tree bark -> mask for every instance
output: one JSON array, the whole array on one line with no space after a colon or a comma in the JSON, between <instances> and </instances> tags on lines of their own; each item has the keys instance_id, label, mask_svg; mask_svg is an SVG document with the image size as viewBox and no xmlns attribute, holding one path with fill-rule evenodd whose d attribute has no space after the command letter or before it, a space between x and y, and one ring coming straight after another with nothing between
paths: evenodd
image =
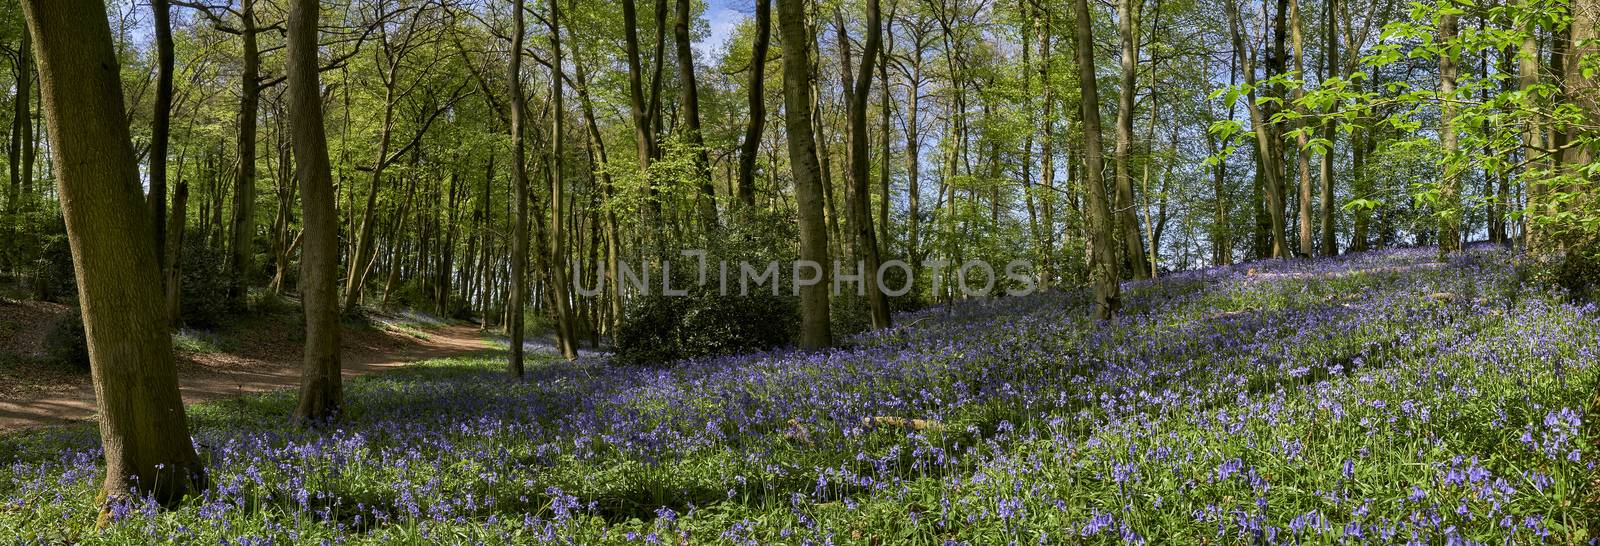
<instances>
[{"instance_id":1,"label":"tree bark","mask_svg":"<svg viewBox=\"0 0 1600 546\"><path fill-rule=\"evenodd\" d=\"M643 77L637 32L636 0L622 0L623 11L625 45L624 50L628 68L629 106L634 128L637 161L640 175L645 179L646 195L644 218L646 224L653 224L660 215L660 203L656 200L657 188L647 170L659 155L652 121L643 88ZM656 0L663 3L667 0Z\"/></svg>"},{"instance_id":2,"label":"tree bark","mask_svg":"<svg viewBox=\"0 0 1600 546\"><path fill-rule=\"evenodd\" d=\"M683 130L693 151L695 177L700 189L700 195L697 200L701 226L708 231L715 229L718 223L714 188L711 177L708 155L701 130L701 118L699 104L699 95L694 66L694 55L691 46L690 26L692 17L690 0L676 0L676 19L674 27L676 57L678 61L680 96L684 126ZM556 62L559 63L559 47Z\"/></svg>"},{"instance_id":3,"label":"tree bark","mask_svg":"<svg viewBox=\"0 0 1600 546\"><path fill-rule=\"evenodd\" d=\"M1565 72L1565 91L1569 102L1578 106L1584 114L1582 122L1587 128L1573 128L1567 142L1576 142L1582 134L1592 139L1587 145L1575 145L1565 150L1563 164L1580 169L1595 162L1600 145L1595 139L1600 139L1600 76L1586 76L1584 70L1587 65L1592 75L1600 65L1600 0L1571 0L1569 7L1571 15L1571 47L1568 52ZM1586 180L1572 186L1571 192L1587 195L1575 204L1594 208L1599 197L1594 186L1600 179L1591 168L1588 175L1574 174L1577 178Z\"/></svg>"},{"instance_id":4,"label":"tree bark","mask_svg":"<svg viewBox=\"0 0 1600 546\"><path fill-rule=\"evenodd\" d=\"M160 221L166 218L167 200L167 162L170 127L170 115L173 97L173 76L174 54L171 32L169 0L150 0L153 13L154 38L157 54L156 90L154 99L149 162L149 209L156 225L153 233L157 257L166 257L166 231ZM162 262L162 276L163 282L170 277L166 274L167 264Z\"/></svg>"},{"instance_id":5,"label":"tree bark","mask_svg":"<svg viewBox=\"0 0 1600 546\"><path fill-rule=\"evenodd\" d=\"M1285 225L1285 204L1282 163L1278 133L1272 120L1273 112L1257 105L1257 82L1254 71L1253 55L1248 53L1241 33L1239 16L1235 0L1227 0L1225 4L1234 46L1246 84L1250 91L1247 95L1247 106L1257 142L1258 175L1262 178L1261 184L1264 188L1266 214L1270 231L1268 235L1269 245L1262 257L1282 258L1286 256ZM1274 58L1282 50L1281 35L1274 53L1269 55L1267 66L1269 77L1278 63ZM1280 0L1280 4L1284 4L1289 0ZM1280 28L1277 34L1283 34Z\"/></svg>"},{"instance_id":6,"label":"tree bark","mask_svg":"<svg viewBox=\"0 0 1600 546\"><path fill-rule=\"evenodd\" d=\"M1339 110L1339 101L1328 106L1327 118L1322 127L1322 137L1328 147L1320 154L1319 175L1319 195L1321 236L1320 255L1328 257L1339 255L1334 221L1333 190L1335 142L1338 134L1335 117ZM1325 29L1326 33L1324 60L1324 77L1332 76L1340 64L1337 37L1338 21L1337 0L1327 0L1326 5Z\"/></svg>"},{"instance_id":7,"label":"tree bark","mask_svg":"<svg viewBox=\"0 0 1600 546\"><path fill-rule=\"evenodd\" d=\"M231 230L232 238L228 263L228 294L229 306L235 309L245 309L248 283L252 274L255 200L256 152L256 135L260 88L260 61L255 14L255 0L242 0L239 15L241 27L240 32L243 49L241 79L241 97L238 109L238 161L234 179L234 206Z\"/></svg>"},{"instance_id":8,"label":"tree bark","mask_svg":"<svg viewBox=\"0 0 1600 546\"><path fill-rule=\"evenodd\" d=\"M1297 252L1299 256L1309 257L1314 255L1313 205L1312 196L1313 192L1308 149L1309 139L1304 131L1297 131L1295 155L1298 180L1297 217ZM1290 31L1296 78L1302 81L1293 88L1290 100L1297 101L1304 96L1305 62L1305 54L1302 18L1299 0L1289 0ZM1297 118L1294 124L1296 130L1304 129L1305 123L1304 118ZM1296 104L1289 106L1302 115L1307 114L1303 107Z\"/></svg>"},{"instance_id":9,"label":"tree bark","mask_svg":"<svg viewBox=\"0 0 1600 546\"><path fill-rule=\"evenodd\" d=\"M1118 108L1116 123L1116 147L1114 161L1116 172L1116 202L1113 214L1118 224L1124 247L1124 255L1131 268L1132 275L1139 279L1149 279L1152 265L1146 262L1136 213L1132 187L1132 175L1129 163L1133 141L1133 123L1139 40L1137 23L1132 0L1118 0L1117 6L1121 54L1121 67Z\"/></svg>"},{"instance_id":10,"label":"tree bark","mask_svg":"<svg viewBox=\"0 0 1600 546\"><path fill-rule=\"evenodd\" d=\"M563 335L557 336L558 347L565 360L577 359L576 336L570 302L569 269L565 223L566 217L564 166L565 162L565 118L559 2L552 1L550 5L549 27L551 32L552 60L551 72L552 86L552 118L550 155L551 214L550 227L551 251L550 277L553 282L551 287L557 326ZM708 225L715 226L714 203ZM680 0L680 9L688 10L684 0ZM698 122L692 130L698 139ZM709 172L704 182L709 186ZM690 75L692 79L692 68L688 68ZM692 86L692 80L685 85Z\"/></svg>"},{"instance_id":11,"label":"tree bark","mask_svg":"<svg viewBox=\"0 0 1600 546\"><path fill-rule=\"evenodd\" d=\"M1454 119L1457 109L1455 101L1457 70L1456 60L1449 51L1443 51L1439 57L1440 84L1439 95L1441 103L1440 135L1443 171L1440 192L1441 207L1436 212L1439 216L1439 253L1441 257L1460 250L1460 225L1462 212L1460 202L1461 182L1459 178L1463 170L1456 166L1456 155L1459 149L1457 129ZM1448 49L1456 41L1458 14L1448 13L1441 16L1439 25L1440 45ZM1445 1L1446 9L1455 9L1450 1Z\"/></svg>"},{"instance_id":12,"label":"tree bark","mask_svg":"<svg viewBox=\"0 0 1600 546\"><path fill-rule=\"evenodd\" d=\"M150 235L153 229L142 191L124 110L121 80L104 3L99 0L28 0L22 4L27 24L37 45L40 85L63 214L72 252L97 404L106 471L102 494L109 500L148 495L168 506L207 487L205 471L193 447L180 395L160 284L158 258ZM101 522L109 521L109 503L103 506Z\"/></svg>"},{"instance_id":13,"label":"tree bark","mask_svg":"<svg viewBox=\"0 0 1600 546\"><path fill-rule=\"evenodd\" d=\"M795 288L800 292L801 320L800 344L807 348L823 348L831 345L828 286L829 282L828 235L823 216L823 192L816 143L812 127L811 66L811 34L806 24L805 0L777 0L780 36L786 50L783 57L785 116L790 160L793 167L797 205L799 215L800 261L815 263L820 271L818 284Z\"/></svg>"},{"instance_id":14,"label":"tree bark","mask_svg":"<svg viewBox=\"0 0 1600 546\"><path fill-rule=\"evenodd\" d=\"M302 246L298 284L302 298L305 326L305 337L300 394L294 415L295 421L302 424L322 423L337 418L343 409L339 312L337 293L339 223L325 131L318 70L318 35L319 3L315 0L295 0L288 17L287 34L287 90L297 179L302 197Z\"/></svg>"},{"instance_id":15,"label":"tree bark","mask_svg":"<svg viewBox=\"0 0 1600 546\"><path fill-rule=\"evenodd\" d=\"M852 75L850 44L841 14L836 8L835 17L839 35L845 100L847 104L850 185L853 194L850 203L852 216L851 223L857 234L858 254L865 263L862 280L869 305L871 326L877 330L891 326L887 297L879 287L880 282L877 276L880 260L872 216L871 182L870 137L867 126L868 106L875 63L879 58L882 39L882 21L879 0L867 0L867 33L861 56L859 73Z\"/></svg>"},{"instance_id":16,"label":"tree bark","mask_svg":"<svg viewBox=\"0 0 1600 546\"><path fill-rule=\"evenodd\" d=\"M527 269L529 223L528 214L528 179L526 161L526 146L523 128L525 113L522 79L522 57L525 29L523 0L511 0L514 25L508 72L511 110L510 128L513 152L512 163L515 217L512 239L507 326L510 339L508 374L513 381L521 381L524 374L524 306L527 300Z\"/></svg>"},{"instance_id":17,"label":"tree bark","mask_svg":"<svg viewBox=\"0 0 1600 546\"><path fill-rule=\"evenodd\" d=\"M169 326L176 328L182 326L181 289L181 278L182 248L185 235L188 193L188 184L180 180L174 189L172 200L171 212L165 226L166 232L165 240L168 244L163 257L165 262L164 272L166 276L164 285L168 322Z\"/></svg>"},{"instance_id":18,"label":"tree bark","mask_svg":"<svg viewBox=\"0 0 1600 546\"><path fill-rule=\"evenodd\" d=\"M766 68L770 39L771 0L755 0L755 34L752 49L747 100L750 117L740 149L737 200L745 206L755 206L755 168L766 121L765 86Z\"/></svg>"},{"instance_id":19,"label":"tree bark","mask_svg":"<svg viewBox=\"0 0 1600 546\"><path fill-rule=\"evenodd\" d=\"M1094 48L1090 11L1086 0L1074 0L1075 36L1084 138L1084 180L1088 202L1090 231L1089 252L1094 288L1094 315L1100 321L1110 321L1120 308L1120 274L1114 235L1114 222L1109 206L1103 179L1104 165L1098 91L1095 81Z\"/></svg>"}]
</instances>

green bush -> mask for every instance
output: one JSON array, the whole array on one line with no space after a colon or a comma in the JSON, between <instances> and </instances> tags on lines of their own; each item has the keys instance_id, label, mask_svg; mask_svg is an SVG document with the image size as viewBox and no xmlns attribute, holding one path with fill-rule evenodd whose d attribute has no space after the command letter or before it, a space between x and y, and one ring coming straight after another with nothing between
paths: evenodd
<instances>
[{"instance_id":1,"label":"green bush","mask_svg":"<svg viewBox=\"0 0 1600 546\"><path fill-rule=\"evenodd\" d=\"M1591 301L1600 301L1600 248L1584 248L1571 251L1555 264L1552 273L1554 282L1576 299Z\"/></svg>"},{"instance_id":2,"label":"green bush","mask_svg":"<svg viewBox=\"0 0 1600 546\"><path fill-rule=\"evenodd\" d=\"M181 306L183 323L190 327L207 329L219 326L231 315L227 300L228 291L225 267L227 257L223 250L206 246L199 236L184 240L181 264Z\"/></svg>"},{"instance_id":3,"label":"green bush","mask_svg":"<svg viewBox=\"0 0 1600 546\"><path fill-rule=\"evenodd\" d=\"M56 321L46 333L42 343L45 360L51 363L81 371L89 370L90 362L85 331L79 310L74 309Z\"/></svg>"},{"instance_id":4,"label":"green bush","mask_svg":"<svg viewBox=\"0 0 1600 546\"><path fill-rule=\"evenodd\" d=\"M657 294L636 299L626 312L615 341L614 362L631 365L662 365L686 358L727 354L792 345L799 323L797 299L789 296L774 296L769 292L754 292L744 297L735 293L722 295L713 290L697 290L686 296L669 297Z\"/></svg>"},{"instance_id":5,"label":"green bush","mask_svg":"<svg viewBox=\"0 0 1600 546\"><path fill-rule=\"evenodd\" d=\"M672 287L686 287L690 293L679 297L659 294L660 266L651 266L652 295L635 297L630 301L614 339L614 362L631 365L664 365L681 359L774 348L793 344L799 324L798 301L789 290L795 238L793 221L780 215L752 209L735 211L727 217L727 225L706 236L707 285L697 286L698 259L671 255ZM739 264L743 261L758 267L770 262L779 262L783 289L775 296L767 286L751 288L750 294L741 295L737 279ZM722 295L715 264L726 262L729 268L727 295Z\"/></svg>"}]
</instances>

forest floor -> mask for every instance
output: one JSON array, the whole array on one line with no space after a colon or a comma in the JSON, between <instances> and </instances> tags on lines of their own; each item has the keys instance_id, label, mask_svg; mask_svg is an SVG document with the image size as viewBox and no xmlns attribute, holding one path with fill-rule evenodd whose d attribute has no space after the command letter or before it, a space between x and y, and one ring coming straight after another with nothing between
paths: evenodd
<instances>
[{"instance_id":1,"label":"forest floor","mask_svg":"<svg viewBox=\"0 0 1600 546\"><path fill-rule=\"evenodd\" d=\"M293 388L299 384L303 337L297 313L275 313L243 318L215 331L181 330L174 338L181 391L186 404L259 392ZM0 367L0 433L94 418L95 396L89 373L41 359L46 332L73 309L65 305L33 301L0 301L0 356L9 356ZM417 315L378 315L355 325L347 324L342 333L342 359L344 376L351 377L392 369L420 361L460 356L491 349L491 343L475 325L448 323Z\"/></svg>"},{"instance_id":2,"label":"forest floor","mask_svg":"<svg viewBox=\"0 0 1600 546\"><path fill-rule=\"evenodd\" d=\"M961 302L899 314L893 327L852 336L826 351L778 350L684 361L665 366L614 366L598 353L567 361L534 350L525 381L506 381L502 349L430 361L352 379L344 385L345 413L335 427L301 428L290 423L296 393L283 389L190 405L188 427L211 484L203 493L165 510L148 498L100 504L103 457L99 435L89 422L0 435L0 535L21 543L672 544L1589 544L1600 532L1600 412L1592 402L1600 384L1600 308L1546 285L1537 264L1498 248L1478 246L1444 261L1430 248L1386 250L1319 260L1262 261L1123 283L1123 313L1113 322L1094 321L1087 290L1071 289ZM180 335L181 347L203 342Z\"/></svg>"}]
</instances>

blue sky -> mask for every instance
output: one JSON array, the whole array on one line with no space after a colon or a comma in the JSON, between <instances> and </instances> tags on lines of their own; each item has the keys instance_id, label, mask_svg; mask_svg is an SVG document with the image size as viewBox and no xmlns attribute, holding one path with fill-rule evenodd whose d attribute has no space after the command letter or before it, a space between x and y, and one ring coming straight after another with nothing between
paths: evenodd
<instances>
[{"instance_id":1,"label":"blue sky","mask_svg":"<svg viewBox=\"0 0 1600 546\"><path fill-rule=\"evenodd\" d=\"M709 24L710 34L708 38L695 44L695 48L706 58L714 58L719 56L724 44L733 33L738 23L753 15L754 9L752 0L706 0L705 18Z\"/></svg>"}]
</instances>

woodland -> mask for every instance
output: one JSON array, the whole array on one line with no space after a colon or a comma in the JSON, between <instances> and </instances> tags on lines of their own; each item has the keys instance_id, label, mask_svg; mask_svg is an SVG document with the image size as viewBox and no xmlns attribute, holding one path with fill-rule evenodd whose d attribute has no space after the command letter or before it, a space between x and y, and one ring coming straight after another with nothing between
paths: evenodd
<instances>
[{"instance_id":1,"label":"woodland","mask_svg":"<svg viewBox=\"0 0 1600 546\"><path fill-rule=\"evenodd\" d=\"M1588 543L1600 536L1600 396L1600 0L0 0L0 106L7 178L0 186L0 539L23 543L1106 544Z\"/></svg>"}]
</instances>

